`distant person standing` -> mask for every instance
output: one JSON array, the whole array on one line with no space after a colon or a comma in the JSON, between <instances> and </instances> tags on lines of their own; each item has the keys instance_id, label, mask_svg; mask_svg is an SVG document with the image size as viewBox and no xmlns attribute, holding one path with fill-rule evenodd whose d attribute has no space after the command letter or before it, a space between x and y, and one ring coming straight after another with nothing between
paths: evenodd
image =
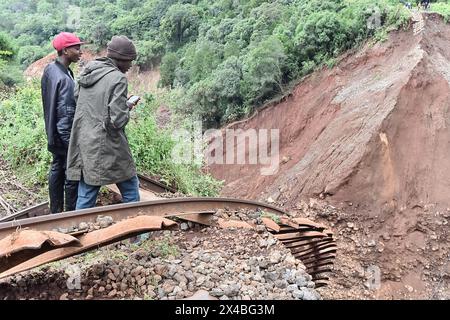
<instances>
[{"instance_id":1,"label":"distant person standing","mask_svg":"<svg viewBox=\"0 0 450 320\"><path fill-rule=\"evenodd\" d=\"M73 72L69 67L71 64L79 61L81 56L81 45L83 42L75 35L71 33L63 32L55 37L52 43L53 47L57 50L58 55L55 61L46 66L41 81L41 89L46 133L48 145L48 150L52 153L53 159L50 170L48 180L49 187L50 209L50 213L57 213L62 212L64 208L67 211L75 210L78 188L78 181L70 181L66 179L66 170L67 156L73 120L76 107L76 102L74 96L74 90L75 84Z\"/></svg>"},{"instance_id":2,"label":"distant person standing","mask_svg":"<svg viewBox=\"0 0 450 320\"><path fill-rule=\"evenodd\" d=\"M107 57L99 58L87 64L80 76L75 93L77 100L77 106L69 149L67 174L69 179L79 181L78 197L76 209L81 209L94 207L100 187L109 184L116 184L121 192L123 202L139 202L139 181L137 177L135 165L125 133L125 128L130 118L130 111L138 103L139 98L127 100L128 84L125 74L130 68L137 55L135 47L131 40L124 36L114 36L108 44L107 49Z\"/></svg>"}]
</instances>

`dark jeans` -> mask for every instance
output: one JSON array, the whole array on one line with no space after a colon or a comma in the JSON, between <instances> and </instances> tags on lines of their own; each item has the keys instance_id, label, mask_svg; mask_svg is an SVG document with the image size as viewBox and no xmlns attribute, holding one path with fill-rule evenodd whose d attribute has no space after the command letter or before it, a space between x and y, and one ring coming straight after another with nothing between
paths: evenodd
<instances>
[{"instance_id":1,"label":"dark jeans","mask_svg":"<svg viewBox=\"0 0 450 320\"><path fill-rule=\"evenodd\" d=\"M53 162L52 162L49 174L49 180L50 212L53 213L58 213L63 211L65 202L65 211L71 211L75 210L76 206L78 191L78 181L70 181L66 180L66 172L67 154L65 153L58 154L53 152Z\"/></svg>"}]
</instances>

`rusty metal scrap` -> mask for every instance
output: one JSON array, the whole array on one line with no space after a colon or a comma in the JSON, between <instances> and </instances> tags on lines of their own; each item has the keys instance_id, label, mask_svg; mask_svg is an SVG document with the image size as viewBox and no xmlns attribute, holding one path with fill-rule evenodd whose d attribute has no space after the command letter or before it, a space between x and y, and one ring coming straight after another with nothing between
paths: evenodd
<instances>
[{"instance_id":1,"label":"rusty metal scrap","mask_svg":"<svg viewBox=\"0 0 450 320\"><path fill-rule=\"evenodd\" d=\"M276 214L283 214L283 211L276 207L255 201L225 198L175 198L159 200L120 204L55 214L0 223L0 240L15 231L17 227L34 229L35 230L52 230L56 228L62 228L71 230L76 228L81 222L90 223L95 223L97 216L102 215L112 217L114 221L120 221L129 217L133 217L137 215L162 216L167 217L206 211L208 212L220 209L237 210L243 207L254 210L262 210Z\"/></svg>"},{"instance_id":2,"label":"rusty metal scrap","mask_svg":"<svg viewBox=\"0 0 450 320\"><path fill-rule=\"evenodd\" d=\"M50 231L19 230L5 238L0 240L0 272L7 270L13 265L15 265L27 260L44 252L55 248L70 245L72 246L79 245L79 240L73 236L56 232Z\"/></svg>"},{"instance_id":3,"label":"rusty metal scrap","mask_svg":"<svg viewBox=\"0 0 450 320\"><path fill-rule=\"evenodd\" d=\"M278 232L272 228L268 228L274 235L278 239L287 247L296 258L301 260L305 266L307 271L313 278L316 283L316 288L327 284L328 277L324 276L328 273L331 272L337 249L336 243L333 237L333 233L323 225L304 218L300 218L290 219L283 217L280 220L280 228ZM265 221L266 226L270 223Z\"/></svg>"},{"instance_id":4,"label":"rusty metal scrap","mask_svg":"<svg viewBox=\"0 0 450 320\"><path fill-rule=\"evenodd\" d=\"M14 265L8 264L6 270L0 274L0 278L2 278L37 267L44 264L66 258L78 254L128 238L139 234L151 231L171 229L177 225L176 222L161 217L139 216L116 223L109 227L88 233L79 237L79 245L75 246L59 248L47 251L24 262Z\"/></svg>"}]
</instances>

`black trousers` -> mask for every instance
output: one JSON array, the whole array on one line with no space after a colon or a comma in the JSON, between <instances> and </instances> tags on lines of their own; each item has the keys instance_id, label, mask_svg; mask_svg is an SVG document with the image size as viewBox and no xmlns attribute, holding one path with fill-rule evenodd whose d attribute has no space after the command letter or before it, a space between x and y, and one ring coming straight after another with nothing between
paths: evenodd
<instances>
[{"instance_id":1,"label":"black trousers","mask_svg":"<svg viewBox=\"0 0 450 320\"><path fill-rule=\"evenodd\" d=\"M67 153L53 153L53 160L50 169L48 183L49 181L50 210L51 213L57 213L62 212L65 206L65 211L73 211L76 207L78 192L78 181L70 181L66 180L66 173Z\"/></svg>"}]
</instances>

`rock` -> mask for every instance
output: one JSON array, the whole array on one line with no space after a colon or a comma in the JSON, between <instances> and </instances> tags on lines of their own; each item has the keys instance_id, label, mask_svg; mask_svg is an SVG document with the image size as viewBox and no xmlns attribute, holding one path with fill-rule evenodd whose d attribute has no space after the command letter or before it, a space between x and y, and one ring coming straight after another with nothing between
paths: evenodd
<instances>
[{"instance_id":1,"label":"rock","mask_svg":"<svg viewBox=\"0 0 450 320\"><path fill-rule=\"evenodd\" d=\"M146 279L144 277L140 279L138 280L140 281L137 281L138 286L142 286L146 283Z\"/></svg>"},{"instance_id":2,"label":"rock","mask_svg":"<svg viewBox=\"0 0 450 320\"><path fill-rule=\"evenodd\" d=\"M105 266L101 263L96 263L92 265L91 270L93 276L99 277L103 275L105 271Z\"/></svg>"},{"instance_id":3,"label":"rock","mask_svg":"<svg viewBox=\"0 0 450 320\"><path fill-rule=\"evenodd\" d=\"M168 270L168 276L173 277L177 272L177 266L173 265L171 265Z\"/></svg>"},{"instance_id":4,"label":"rock","mask_svg":"<svg viewBox=\"0 0 450 320\"><path fill-rule=\"evenodd\" d=\"M292 292L292 296L296 299L302 299L304 296L304 292L300 290L295 290Z\"/></svg>"},{"instance_id":5,"label":"rock","mask_svg":"<svg viewBox=\"0 0 450 320\"><path fill-rule=\"evenodd\" d=\"M170 280L169 280L163 283L162 290L165 295L172 293L175 287L175 285L174 281Z\"/></svg>"},{"instance_id":6,"label":"rock","mask_svg":"<svg viewBox=\"0 0 450 320\"><path fill-rule=\"evenodd\" d=\"M267 241L263 239L259 239L258 241L258 245L262 248L264 248L268 246L268 245Z\"/></svg>"},{"instance_id":7,"label":"rock","mask_svg":"<svg viewBox=\"0 0 450 320\"><path fill-rule=\"evenodd\" d=\"M168 266L159 264L154 267L154 272L158 275L162 277L166 277L168 274L168 270L169 272Z\"/></svg>"},{"instance_id":8,"label":"rock","mask_svg":"<svg viewBox=\"0 0 450 320\"><path fill-rule=\"evenodd\" d=\"M296 284L299 288L303 287L307 287L308 283L309 283L305 277L301 276L297 276L296 280Z\"/></svg>"},{"instance_id":9,"label":"rock","mask_svg":"<svg viewBox=\"0 0 450 320\"><path fill-rule=\"evenodd\" d=\"M274 271L272 272L267 272L264 274L264 278L267 280L273 281L273 282L277 280L279 277L279 276L278 272Z\"/></svg>"},{"instance_id":10,"label":"rock","mask_svg":"<svg viewBox=\"0 0 450 320\"><path fill-rule=\"evenodd\" d=\"M260 282L262 279L260 274L256 274L252 276L253 280Z\"/></svg>"},{"instance_id":11,"label":"rock","mask_svg":"<svg viewBox=\"0 0 450 320\"><path fill-rule=\"evenodd\" d=\"M108 276L108 278L112 281L116 281L116 278L113 273L109 273Z\"/></svg>"},{"instance_id":12,"label":"rock","mask_svg":"<svg viewBox=\"0 0 450 320\"><path fill-rule=\"evenodd\" d=\"M258 266L263 269L266 269L268 267L268 263L264 258L258 262Z\"/></svg>"},{"instance_id":13,"label":"rock","mask_svg":"<svg viewBox=\"0 0 450 320\"><path fill-rule=\"evenodd\" d=\"M62 294L59 298L59 300L69 300L68 297L69 294L67 293Z\"/></svg>"},{"instance_id":14,"label":"rock","mask_svg":"<svg viewBox=\"0 0 450 320\"><path fill-rule=\"evenodd\" d=\"M284 260L287 264L292 265L292 266L296 264L297 261L295 257L291 255L287 255L289 256L286 256L285 260Z\"/></svg>"},{"instance_id":15,"label":"rock","mask_svg":"<svg viewBox=\"0 0 450 320\"><path fill-rule=\"evenodd\" d=\"M101 286L98 288L98 292L101 293L103 293L105 291L105 287Z\"/></svg>"},{"instance_id":16,"label":"rock","mask_svg":"<svg viewBox=\"0 0 450 320\"><path fill-rule=\"evenodd\" d=\"M179 273L176 273L173 277L173 279L179 283L185 282L186 284L188 281L188 279L183 275Z\"/></svg>"},{"instance_id":17,"label":"rock","mask_svg":"<svg viewBox=\"0 0 450 320\"><path fill-rule=\"evenodd\" d=\"M109 297L115 297L117 294L117 290L113 289L114 290L111 290L108 294Z\"/></svg>"},{"instance_id":18,"label":"rock","mask_svg":"<svg viewBox=\"0 0 450 320\"><path fill-rule=\"evenodd\" d=\"M215 285L214 282L210 281L206 281L203 285L206 289L210 289L214 288Z\"/></svg>"},{"instance_id":19,"label":"rock","mask_svg":"<svg viewBox=\"0 0 450 320\"><path fill-rule=\"evenodd\" d=\"M260 234L266 232L266 227L263 225L257 225L256 228L256 232Z\"/></svg>"},{"instance_id":20,"label":"rock","mask_svg":"<svg viewBox=\"0 0 450 320\"><path fill-rule=\"evenodd\" d=\"M375 247L376 245L376 244L375 240L371 240L367 242L367 246L370 247Z\"/></svg>"},{"instance_id":21,"label":"rock","mask_svg":"<svg viewBox=\"0 0 450 320\"><path fill-rule=\"evenodd\" d=\"M193 295L189 297L184 299L185 300L216 300L218 299L210 295L207 291L203 290L197 290ZM185 296L189 296L189 292L185 293Z\"/></svg>"},{"instance_id":22,"label":"rock","mask_svg":"<svg viewBox=\"0 0 450 320\"><path fill-rule=\"evenodd\" d=\"M288 285L286 289L288 293L289 292L292 292L296 290L298 290L298 286L295 284L290 284L292 285Z\"/></svg>"},{"instance_id":23,"label":"rock","mask_svg":"<svg viewBox=\"0 0 450 320\"><path fill-rule=\"evenodd\" d=\"M101 215L97 216L96 222L101 228L105 228L112 224L113 222L113 218L110 216L104 216Z\"/></svg>"},{"instance_id":24,"label":"rock","mask_svg":"<svg viewBox=\"0 0 450 320\"><path fill-rule=\"evenodd\" d=\"M303 300L319 300L320 298L319 294L315 291L308 288L304 288L301 290L303 293Z\"/></svg>"},{"instance_id":25,"label":"rock","mask_svg":"<svg viewBox=\"0 0 450 320\"><path fill-rule=\"evenodd\" d=\"M121 291L125 292L128 288L128 285L127 284L122 282L121 284L120 282L120 289L119 287L120 291Z\"/></svg>"},{"instance_id":26,"label":"rock","mask_svg":"<svg viewBox=\"0 0 450 320\"><path fill-rule=\"evenodd\" d=\"M79 230L85 230L89 229L89 225L85 222L81 222L78 227Z\"/></svg>"},{"instance_id":27,"label":"rock","mask_svg":"<svg viewBox=\"0 0 450 320\"><path fill-rule=\"evenodd\" d=\"M196 286L200 286L206 281L206 277L202 275L203 276L199 276L196 281Z\"/></svg>"},{"instance_id":28,"label":"rock","mask_svg":"<svg viewBox=\"0 0 450 320\"><path fill-rule=\"evenodd\" d=\"M187 223L181 223L180 225L180 229L183 231L185 231L189 229L189 227Z\"/></svg>"},{"instance_id":29,"label":"rock","mask_svg":"<svg viewBox=\"0 0 450 320\"><path fill-rule=\"evenodd\" d=\"M191 268L191 265L192 261L188 258L190 257L186 257L182 260L181 265L185 270L187 270Z\"/></svg>"},{"instance_id":30,"label":"rock","mask_svg":"<svg viewBox=\"0 0 450 320\"><path fill-rule=\"evenodd\" d=\"M236 296L239 292L240 288L240 284L236 283L230 283L230 284L225 286L224 289L224 294L229 297Z\"/></svg>"},{"instance_id":31,"label":"rock","mask_svg":"<svg viewBox=\"0 0 450 320\"><path fill-rule=\"evenodd\" d=\"M283 280L276 280L275 282L275 286L278 288L283 289L287 287L288 286L288 282L286 280L282 279Z\"/></svg>"},{"instance_id":32,"label":"rock","mask_svg":"<svg viewBox=\"0 0 450 320\"><path fill-rule=\"evenodd\" d=\"M220 288L214 288L210 291L210 295L217 297L223 296L225 291Z\"/></svg>"},{"instance_id":33,"label":"rock","mask_svg":"<svg viewBox=\"0 0 450 320\"><path fill-rule=\"evenodd\" d=\"M179 286L175 286L172 292L173 295L177 295L179 293L183 291Z\"/></svg>"},{"instance_id":34,"label":"rock","mask_svg":"<svg viewBox=\"0 0 450 320\"><path fill-rule=\"evenodd\" d=\"M191 270L187 270L184 275L186 279L190 282L192 282L196 280L196 278Z\"/></svg>"}]
</instances>

